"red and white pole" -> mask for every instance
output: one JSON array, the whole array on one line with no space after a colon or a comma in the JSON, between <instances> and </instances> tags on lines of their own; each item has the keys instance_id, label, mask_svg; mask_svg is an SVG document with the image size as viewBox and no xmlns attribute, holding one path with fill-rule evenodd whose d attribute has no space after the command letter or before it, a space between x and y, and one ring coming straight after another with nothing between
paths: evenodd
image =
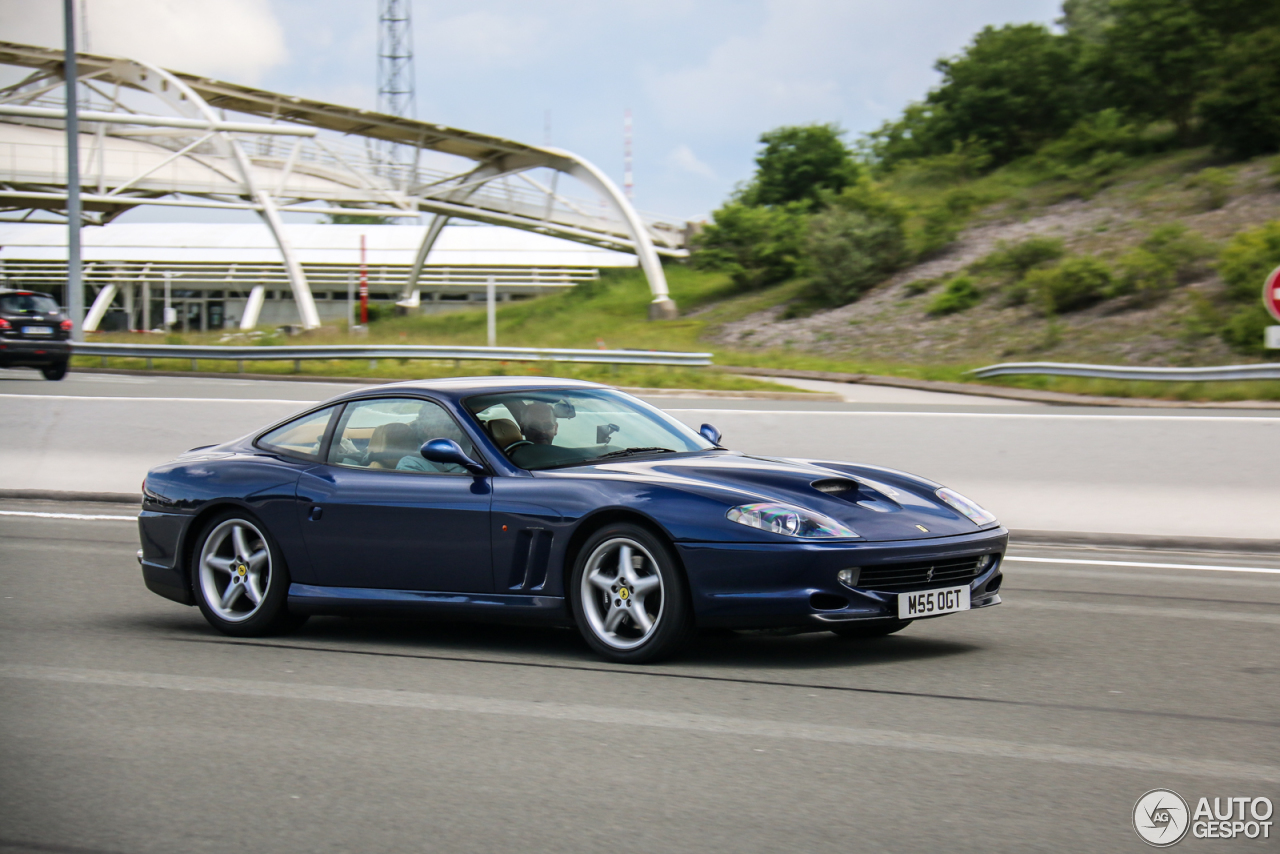
<instances>
[{"instance_id":1,"label":"red and white pole","mask_svg":"<svg viewBox=\"0 0 1280 854\"><path fill-rule=\"evenodd\" d=\"M359 286L360 302L360 319L361 325L368 325L368 281L366 261L366 237L363 233L360 238L360 268L359 272L360 282Z\"/></svg>"}]
</instances>

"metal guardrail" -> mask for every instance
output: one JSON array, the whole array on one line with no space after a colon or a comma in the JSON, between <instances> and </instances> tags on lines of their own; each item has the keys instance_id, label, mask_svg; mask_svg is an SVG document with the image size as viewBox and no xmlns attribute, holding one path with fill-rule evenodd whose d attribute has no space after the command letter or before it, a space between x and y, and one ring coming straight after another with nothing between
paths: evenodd
<instances>
[{"instance_id":1,"label":"metal guardrail","mask_svg":"<svg viewBox=\"0 0 1280 854\"><path fill-rule=\"evenodd\" d=\"M487 360L531 362L539 361L612 364L665 365L696 367L712 365L712 353L624 350L582 350L578 349L423 345L314 345L292 346L212 346L86 342L72 344L73 355L138 358L179 358L192 360L251 361L335 359L369 359Z\"/></svg>"},{"instance_id":2,"label":"metal guardrail","mask_svg":"<svg viewBox=\"0 0 1280 854\"><path fill-rule=\"evenodd\" d=\"M1025 363L1003 363L972 370L967 373L980 378L1017 375L1046 375L1127 380L1195 382L1214 381L1264 380L1280 379L1280 363L1267 363L1247 365L1182 368L1136 367L1046 362L1029 362Z\"/></svg>"}]
</instances>

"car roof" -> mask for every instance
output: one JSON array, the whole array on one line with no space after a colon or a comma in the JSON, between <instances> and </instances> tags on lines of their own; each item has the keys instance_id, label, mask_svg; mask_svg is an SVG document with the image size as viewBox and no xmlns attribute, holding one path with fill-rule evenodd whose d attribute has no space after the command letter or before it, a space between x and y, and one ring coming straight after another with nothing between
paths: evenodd
<instances>
[{"instance_id":1,"label":"car roof","mask_svg":"<svg viewBox=\"0 0 1280 854\"><path fill-rule=\"evenodd\" d=\"M557 377L527 377L484 376L480 377L458 377L402 381L365 389L343 395L337 399L374 396L391 392L429 392L456 400L480 393L535 391L553 389L602 389L611 387L598 383Z\"/></svg>"}]
</instances>

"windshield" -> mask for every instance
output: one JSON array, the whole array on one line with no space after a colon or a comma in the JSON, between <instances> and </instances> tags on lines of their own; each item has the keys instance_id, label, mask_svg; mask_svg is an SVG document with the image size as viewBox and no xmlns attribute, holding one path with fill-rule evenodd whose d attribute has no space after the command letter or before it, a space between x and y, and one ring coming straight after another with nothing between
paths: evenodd
<instances>
[{"instance_id":1,"label":"windshield","mask_svg":"<svg viewBox=\"0 0 1280 854\"><path fill-rule=\"evenodd\" d=\"M58 314L59 306L52 298L39 294L6 294L0 296L0 312L12 314Z\"/></svg>"},{"instance_id":2,"label":"windshield","mask_svg":"<svg viewBox=\"0 0 1280 854\"><path fill-rule=\"evenodd\" d=\"M629 457L704 450L716 447L698 433L656 408L609 388L529 391L478 396L466 400L466 406L512 463L528 471L621 459Z\"/></svg>"}]
</instances>

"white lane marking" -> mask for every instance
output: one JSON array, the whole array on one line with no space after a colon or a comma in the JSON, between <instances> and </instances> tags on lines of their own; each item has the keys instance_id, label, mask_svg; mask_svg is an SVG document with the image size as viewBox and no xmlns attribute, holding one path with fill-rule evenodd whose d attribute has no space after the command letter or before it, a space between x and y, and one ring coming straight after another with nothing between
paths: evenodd
<instances>
[{"instance_id":1,"label":"white lane marking","mask_svg":"<svg viewBox=\"0 0 1280 854\"><path fill-rule=\"evenodd\" d=\"M6 664L0 666L0 676L51 682L171 690L388 707L591 723L609 726L641 727L757 738L777 738L872 747L1138 770L1182 777L1186 775L1280 783L1280 767L1221 760L1188 758L1051 744L1020 743L1007 740L765 720L579 704L497 699L484 697L236 679Z\"/></svg>"},{"instance_id":2,"label":"white lane marking","mask_svg":"<svg viewBox=\"0 0 1280 854\"><path fill-rule=\"evenodd\" d=\"M1107 420L1142 422L1153 421L1263 422L1280 425L1280 415L1272 417L1260 416L1208 416L1083 414L1047 413L936 412L890 411L816 410L774 410L722 409L703 408L691 409L663 408L667 413L714 413L718 415L737 415L842 416L884 416L907 417L966 418L1028 419Z\"/></svg>"},{"instance_id":3,"label":"white lane marking","mask_svg":"<svg viewBox=\"0 0 1280 854\"><path fill-rule=\"evenodd\" d=\"M1005 555L1005 561L1077 565L1164 569L1175 569L1222 572L1243 572L1280 575L1280 569L1242 566L1184 564L1149 562L1054 558Z\"/></svg>"},{"instance_id":4,"label":"white lane marking","mask_svg":"<svg viewBox=\"0 0 1280 854\"><path fill-rule=\"evenodd\" d=\"M150 397L128 396L104 396L0 393L0 398L10 398L40 400L104 401L111 402L178 402L201 403L233 403L240 404L247 403L270 404L311 405L322 401L319 400L271 399L238 398Z\"/></svg>"},{"instance_id":5,"label":"white lane marking","mask_svg":"<svg viewBox=\"0 0 1280 854\"><path fill-rule=\"evenodd\" d=\"M1280 590L1280 584L1273 580L1258 580L1230 578L1123 572L1104 570L1049 569L1030 567L1023 567L1016 570L1014 578L1019 579L1026 577L1043 577L1130 581L1137 581L1155 584L1188 584L1211 585L1218 587L1244 587Z\"/></svg>"},{"instance_id":6,"label":"white lane marking","mask_svg":"<svg viewBox=\"0 0 1280 854\"><path fill-rule=\"evenodd\" d=\"M137 521L138 516L128 516L92 514L57 513L26 511L14 511L0 510L0 516L9 516L80 520L87 520L96 521L100 520L123 521Z\"/></svg>"},{"instance_id":7,"label":"white lane marking","mask_svg":"<svg viewBox=\"0 0 1280 854\"><path fill-rule=\"evenodd\" d=\"M1017 597L1004 600L1004 604L1019 608L1076 612L1121 616L1152 617L1164 619L1183 619L1280 625L1280 615L1254 613L1122 605L1099 604L1028 599Z\"/></svg>"}]
</instances>

